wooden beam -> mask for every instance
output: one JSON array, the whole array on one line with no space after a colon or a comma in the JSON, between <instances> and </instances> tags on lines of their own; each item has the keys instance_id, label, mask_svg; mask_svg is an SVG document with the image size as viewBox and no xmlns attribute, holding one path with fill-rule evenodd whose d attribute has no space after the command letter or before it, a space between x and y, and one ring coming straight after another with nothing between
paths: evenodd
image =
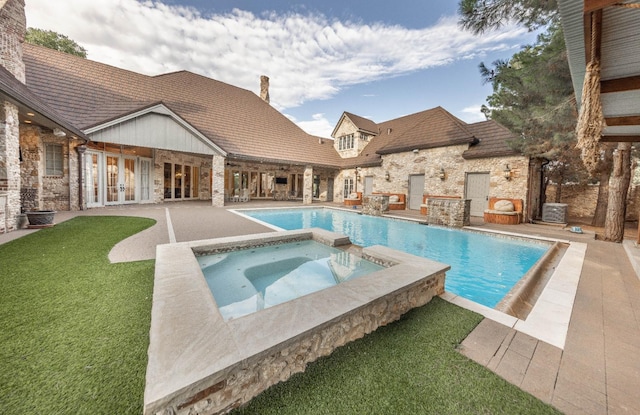
<instances>
[{"instance_id":1,"label":"wooden beam","mask_svg":"<svg viewBox=\"0 0 640 415\"><path fill-rule=\"evenodd\" d=\"M599 142L609 143L618 142L640 142L640 135L604 135L600 138Z\"/></svg>"},{"instance_id":2,"label":"wooden beam","mask_svg":"<svg viewBox=\"0 0 640 415\"><path fill-rule=\"evenodd\" d=\"M620 2L622 0L584 0L584 8L583 10L585 14L608 7Z\"/></svg>"},{"instance_id":3,"label":"wooden beam","mask_svg":"<svg viewBox=\"0 0 640 415\"><path fill-rule=\"evenodd\" d=\"M584 18L584 34L586 65L594 59L600 60L601 56L602 25L602 10L598 10L589 13L585 13ZM591 56L593 51L594 57Z\"/></svg>"},{"instance_id":4,"label":"wooden beam","mask_svg":"<svg viewBox=\"0 0 640 415\"><path fill-rule=\"evenodd\" d=\"M636 125L640 126L640 116L624 116L620 117L606 117L605 120L607 126L636 126Z\"/></svg>"},{"instance_id":5,"label":"wooden beam","mask_svg":"<svg viewBox=\"0 0 640 415\"><path fill-rule=\"evenodd\" d=\"M601 81L601 93L607 93L620 92L640 89L640 76L634 76L630 77L613 79Z\"/></svg>"}]
</instances>

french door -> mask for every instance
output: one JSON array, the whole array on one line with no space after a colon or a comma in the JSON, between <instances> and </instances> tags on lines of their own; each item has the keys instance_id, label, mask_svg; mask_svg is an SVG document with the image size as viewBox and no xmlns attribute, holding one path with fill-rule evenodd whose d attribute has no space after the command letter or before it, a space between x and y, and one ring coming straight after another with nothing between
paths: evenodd
<instances>
[{"instance_id":1,"label":"french door","mask_svg":"<svg viewBox=\"0 0 640 415\"><path fill-rule=\"evenodd\" d=\"M85 177L86 201L88 207L136 203L149 201L151 197L150 179L151 169L151 160L132 156L87 151L85 161Z\"/></svg>"}]
</instances>

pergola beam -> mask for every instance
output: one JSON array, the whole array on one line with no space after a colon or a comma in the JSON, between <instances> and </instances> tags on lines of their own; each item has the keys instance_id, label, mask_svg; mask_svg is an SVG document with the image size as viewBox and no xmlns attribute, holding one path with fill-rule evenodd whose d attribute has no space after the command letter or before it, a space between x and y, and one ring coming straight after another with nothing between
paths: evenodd
<instances>
[{"instance_id":1,"label":"pergola beam","mask_svg":"<svg viewBox=\"0 0 640 415\"><path fill-rule=\"evenodd\" d=\"M584 8L583 10L585 14L608 7L620 2L620 0L584 0Z\"/></svg>"},{"instance_id":2,"label":"pergola beam","mask_svg":"<svg viewBox=\"0 0 640 415\"><path fill-rule=\"evenodd\" d=\"M629 77L601 81L601 93L608 93L621 92L640 89L640 76L633 76Z\"/></svg>"},{"instance_id":3,"label":"pergola beam","mask_svg":"<svg viewBox=\"0 0 640 415\"><path fill-rule=\"evenodd\" d=\"M625 142L640 142L640 135L603 135L599 141L602 142L606 143Z\"/></svg>"},{"instance_id":4,"label":"pergola beam","mask_svg":"<svg viewBox=\"0 0 640 415\"><path fill-rule=\"evenodd\" d=\"M640 125L640 116L622 116L620 117L606 117L605 120L607 126L633 126Z\"/></svg>"}]
</instances>

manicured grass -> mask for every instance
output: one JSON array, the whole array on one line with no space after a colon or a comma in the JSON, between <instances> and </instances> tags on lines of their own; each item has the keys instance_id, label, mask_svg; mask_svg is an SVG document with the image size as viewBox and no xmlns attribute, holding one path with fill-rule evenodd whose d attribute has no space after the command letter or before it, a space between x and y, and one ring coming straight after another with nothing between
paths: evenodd
<instances>
[{"instance_id":1,"label":"manicured grass","mask_svg":"<svg viewBox=\"0 0 640 415\"><path fill-rule=\"evenodd\" d=\"M0 246L0 414L141 414L146 366L154 263L150 261L110 265L107 255L112 246L121 240L152 225L155 221L142 218L114 217L79 217Z\"/></svg>"},{"instance_id":2,"label":"manicured grass","mask_svg":"<svg viewBox=\"0 0 640 415\"><path fill-rule=\"evenodd\" d=\"M295 375L286 382L274 386L250 402L248 406L238 409L234 414L286 415L291 414L368 414L558 414L554 409L505 381L483 367L469 360L454 349L481 320L479 315L457 307L435 297L429 304L406 314L400 321L379 329L370 335L336 350L333 354L310 364L305 372Z\"/></svg>"}]
</instances>

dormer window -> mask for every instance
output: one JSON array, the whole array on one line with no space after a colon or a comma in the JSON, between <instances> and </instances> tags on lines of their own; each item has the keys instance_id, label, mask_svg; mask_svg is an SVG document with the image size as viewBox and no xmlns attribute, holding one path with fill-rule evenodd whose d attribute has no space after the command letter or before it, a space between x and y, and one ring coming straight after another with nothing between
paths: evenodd
<instances>
[{"instance_id":1,"label":"dormer window","mask_svg":"<svg viewBox=\"0 0 640 415\"><path fill-rule=\"evenodd\" d=\"M341 150L353 149L355 147L354 138L354 134L350 134L338 138L338 149Z\"/></svg>"}]
</instances>

